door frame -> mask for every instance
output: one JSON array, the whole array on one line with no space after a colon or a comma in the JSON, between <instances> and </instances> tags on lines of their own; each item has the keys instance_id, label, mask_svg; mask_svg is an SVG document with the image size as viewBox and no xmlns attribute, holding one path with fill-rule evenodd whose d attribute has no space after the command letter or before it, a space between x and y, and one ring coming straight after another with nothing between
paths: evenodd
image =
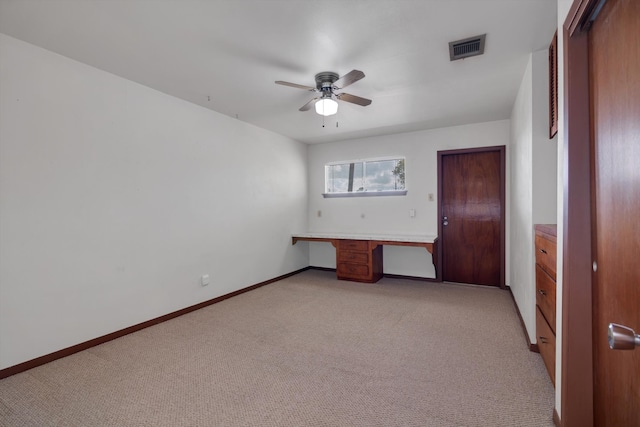
<instances>
[{"instance_id":1,"label":"door frame","mask_svg":"<svg viewBox=\"0 0 640 427\"><path fill-rule=\"evenodd\" d=\"M593 392L594 386L593 335L592 261L591 174L593 161L592 144L590 132L591 120L590 116L588 34L592 21L605 0L574 0L563 25L564 99L563 117L564 121L564 147L563 248L562 303L561 417L559 421L562 426L594 426L594 409Z\"/></svg>"},{"instance_id":2,"label":"door frame","mask_svg":"<svg viewBox=\"0 0 640 427\"><path fill-rule=\"evenodd\" d=\"M505 275L506 233L505 202L506 204L506 148L503 144L502 146L477 147L462 149L445 150L437 152L437 214L439 243L437 248L438 254L437 276L436 281L443 281L442 260L442 246L447 243L443 241L442 208L443 184L442 176L443 172L442 163L443 156L475 153L496 152L500 152L500 194L501 210L500 233L500 278L499 287L506 290Z\"/></svg>"}]
</instances>

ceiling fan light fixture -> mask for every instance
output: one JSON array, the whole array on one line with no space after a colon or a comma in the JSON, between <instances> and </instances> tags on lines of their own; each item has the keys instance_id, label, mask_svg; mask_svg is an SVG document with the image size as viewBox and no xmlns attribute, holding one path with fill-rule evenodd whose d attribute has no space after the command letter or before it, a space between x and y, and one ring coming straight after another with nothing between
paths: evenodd
<instances>
[{"instance_id":1,"label":"ceiling fan light fixture","mask_svg":"<svg viewBox=\"0 0 640 427\"><path fill-rule=\"evenodd\" d=\"M329 97L321 98L321 99L315 103L315 109L317 114L325 116L330 116L336 114L338 109L338 103L334 100Z\"/></svg>"},{"instance_id":2,"label":"ceiling fan light fixture","mask_svg":"<svg viewBox=\"0 0 640 427\"><path fill-rule=\"evenodd\" d=\"M338 109L338 100L362 106L368 106L373 102L368 99L346 93L335 94L333 90L340 90L362 79L366 75L361 71L355 69L341 77L336 72L323 72L316 74L315 79L316 83L315 87L301 85L284 81L275 81L276 84L292 87L318 93L320 96L312 99L302 106L298 111L309 111L314 104L316 113L323 116L330 116L336 114Z\"/></svg>"}]
</instances>

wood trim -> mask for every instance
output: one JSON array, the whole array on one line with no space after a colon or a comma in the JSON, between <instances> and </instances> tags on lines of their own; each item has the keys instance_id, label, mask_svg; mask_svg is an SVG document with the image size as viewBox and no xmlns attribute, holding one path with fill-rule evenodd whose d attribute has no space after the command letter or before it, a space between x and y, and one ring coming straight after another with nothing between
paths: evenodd
<instances>
[{"instance_id":1,"label":"wood trim","mask_svg":"<svg viewBox=\"0 0 640 427\"><path fill-rule=\"evenodd\" d=\"M430 278L424 277L412 276L393 274L384 273L383 276L384 278L397 279L412 280L426 282L442 282L436 278ZM332 272L336 272L336 268L319 267L315 266L311 266L307 269L314 270Z\"/></svg>"},{"instance_id":2,"label":"wood trim","mask_svg":"<svg viewBox=\"0 0 640 427\"><path fill-rule=\"evenodd\" d=\"M502 242L500 255L501 259L500 285L501 289L506 289L506 266L505 268L506 260L506 147L502 145L500 149L501 163L501 176L502 178L500 184L501 212L501 240Z\"/></svg>"},{"instance_id":3,"label":"wood trim","mask_svg":"<svg viewBox=\"0 0 640 427\"><path fill-rule=\"evenodd\" d=\"M560 425L568 427L588 427L594 424L593 401L592 309L591 238L591 160L588 44L588 28L582 25L595 4L596 0L575 0L563 26L564 46L564 101L564 146L563 249L562 310L562 347L561 398L562 416Z\"/></svg>"},{"instance_id":4,"label":"wood trim","mask_svg":"<svg viewBox=\"0 0 640 427\"><path fill-rule=\"evenodd\" d=\"M393 274L384 273L383 276L384 278L397 279L410 280L426 282L440 282L437 277L435 278L420 277L416 276L412 276Z\"/></svg>"},{"instance_id":5,"label":"wood trim","mask_svg":"<svg viewBox=\"0 0 640 427\"><path fill-rule=\"evenodd\" d=\"M303 237L299 237L293 236L292 239L292 245L294 245L299 241L307 241L324 242L328 242L332 244L333 247L337 249L337 242L341 239L333 238L317 238Z\"/></svg>"},{"instance_id":6,"label":"wood trim","mask_svg":"<svg viewBox=\"0 0 640 427\"><path fill-rule=\"evenodd\" d=\"M568 30L569 37L571 37L578 31L588 30L588 25L585 25L592 12L600 0L575 0L571 6L564 24L564 28Z\"/></svg>"},{"instance_id":7,"label":"wood trim","mask_svg":"<svg viewBox=\"0 0 640 427\"><path fill-rule=\"evenodd\" d=\"M557 64L558 60L557 55L557 30L552 39L552 41L549 47L549 127L549 138L552 139L557 134L558 128L558 73Z\"/></svg>"},{"instance_id":8,"label":"wood trim","mask_svg":"<svg viewBox=\"0 0 640 427\"><path fill-rule=\"evenodd\" d=\"M434 251L433 248L436 244L437 238L436 238L433 243L413 242L388 241L386 240L372 240L371 242L374 248L379 245L401 246L414 247L422 247L426 249L429 253L433 254Z\"/></svg>"},{"instance_id":9,"label":"wood trim","mask_svg":"<svg viewBox=\"0 0 640 427\"><path fill-rule=\"evenodd\" d=\"M307 269L314 270L325 271L329 272L333 272L335 273L337 271L336 268L331 268L315 266L311 266Z\"/></svg>"},{"instance_id":10,"label":"wood trim","mask_svg":"<svg viewBox=\"0 0 640 427\"><path fill-rule=\"evenodd\" d=\"M506 194L506 146L490 146L488 147L478 147L462 149L444 150L437 152L437 193L438 191L437 204L438 238L439 242L436 249L437 257L436 274L438 280L443 282L442 273L442 247L444 243L442 239L443 234L441 217L442 209L443 182L442 177L442 158L447 155L451 155L500 151L501 176L500 187L501 211L501 239L500 258L501 268L499 285L501 289L506 289L506 275L505 271L506 247L506 218L505 214Z\"/></svg>"},{"instance_id":11,"label":"wood trim","mask_svg":"<svg viewBox=\"0 0 640 427\"><path fill-rule=\"evenodd\" d=\"M510 295L517 313L521 326L523 330L527 346L531 352L539 353L539 349L537 343L532 344L524 321L511 289L508 285L506 288Z\"/></svg>"},{"instance_id":12,"label":"wood trim","mask_svg":"<svg viewBox=\"0 0 640 427\"><path fill-rule=\"evenodd\" d=\"M557 224L534 224L534 231L539 234L544 236L549 240L555 243L557 242Z\"/></svg>"},{"instance_id":13,"label":"wood trim","mask_svg":"<svg viewBox=\"0 0 640 427\"><path fill-rule=\"evenodd\" d=\"M558 427L562 426L561 420L557 411L558 410L554 408L553 415L553 421L556 427Z\"/></svg>"},{"instance_id":14,"label":"wood trim","mask_svg":"<svg viewBox=\"0 0 640 427\"><path fill-rule=\"evenodd\" d=\"M101 336L49 354L0 370L0 379L8 377L59 359L104 343L129 334L166 321L244 293L295 275L310 269L312 267L306 267L257 284L244 288L235 291L164 315L111 333L106 335Z\"/></svg>"}]
</instances>

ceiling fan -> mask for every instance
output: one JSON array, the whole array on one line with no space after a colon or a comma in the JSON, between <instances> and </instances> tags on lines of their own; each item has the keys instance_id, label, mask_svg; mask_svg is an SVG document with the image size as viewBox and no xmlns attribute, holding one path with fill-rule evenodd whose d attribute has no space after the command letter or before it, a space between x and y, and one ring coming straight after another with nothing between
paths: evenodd
<instances>
[{"instance_id":1,"label":"ceiling fan","mask_svg":"<svg viewBox=\"0 0 640 427\"><path fill-rule=\"evenodd\" d=\"M365 77L364 72L357 70L353 70L341 77L336 73L332 72L321 72L315 75L316 87L307 86L283 81L274 81L278 84L320 93L320 96L314 98L300 108L299 111L306 111L315 105L315 109L318 114L325 116L336 114L338 107L336 100L348 102L363 106L371 104L372 100L345 93L335 93L334 91L340 90L352 84Z\"/></svg>"}]
</instances>

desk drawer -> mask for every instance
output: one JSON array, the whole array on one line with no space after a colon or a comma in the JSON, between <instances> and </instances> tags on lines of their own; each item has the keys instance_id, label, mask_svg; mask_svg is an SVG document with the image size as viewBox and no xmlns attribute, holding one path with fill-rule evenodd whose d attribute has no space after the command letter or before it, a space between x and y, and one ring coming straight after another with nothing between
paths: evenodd
<instances>
[{"instance_id":1,"label":"desk drawer","mask_svg":"<svg viewBox=\"0 0 640 427\"><path fill-rule=\"evenodd\" d=\"M555 333L556 317L556 284L550 276L538 265L536 265L536 303L547 321L553 332Z\"/></svg>"},{"instance_id":2,"label":"desk drawer","mask_svg":"<svg viewBox=\"0 0 640 427\"><path fill-rule=\"evenodd\" d=\"M538 348L548 372L555 386L555 368L556 346L556 339L540 310L536 309L536 332Z\"/></svg>"},{"instance_id":3,"label":"desk drawer","mask_svg":"<svg viewBox=\"0 0 640 427\"><path fill-rule=\"evenodd\" d=\"M369 253L361 252L338 251L338 262L342 261L347 262L358 264L369 264Z\"/></svg>"},{"instance_id":4,"label":"desk drawer","mask_svg":"<svg viewBox=\"0 0 640 427\"><path fill-rule=\"evenodd\" d=\"M370 277L370 270L368 265L359 264L355 264L340 262L337 266L337 271L338 277L347 277L359 279L365 279Z\"/></svg>"},{"instance_id":5,"label":"desk drawer","mask_svg":"<svg viewBox=\"0 0 640 427\"><path fill-rule=\"evenodd\" d=\"M536 263L540 265L544 271L548 273L555 282L556 278L556 243L540 235L535 235L535 241Z\"/></svg>"},{"instance_id":6,"label":"desk drawer","mask_svg":"<svg viewBox=\"0 0 640 427\"><path fill-rule=\"evenodd\" d=\"M343 250L364 251L369 251L369 242L361 240L338 240L338 250Z\"/></svg>"}]
</instances>

